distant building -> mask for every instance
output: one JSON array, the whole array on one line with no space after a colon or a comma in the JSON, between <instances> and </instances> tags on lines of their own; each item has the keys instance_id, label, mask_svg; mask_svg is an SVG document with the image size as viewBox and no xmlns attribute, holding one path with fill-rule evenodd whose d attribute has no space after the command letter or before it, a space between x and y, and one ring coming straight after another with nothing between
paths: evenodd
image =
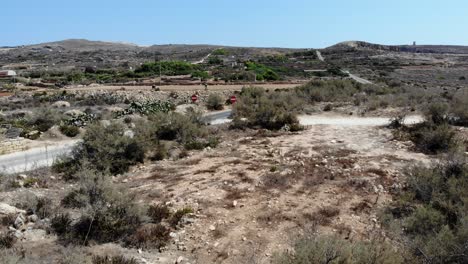
<instances>
[{"instance_id":1,"label":"distant building","mask_svg":"<svg viewBox=\"0 0 468 264\"><path fill-rule=\"evenodd\" d=\"M416 41L413 41L413 46L416 46Z\"/></svg>"},{"instance_id":2,"label":"distant building","mask_svg":"<svg viewBox=\"0 0 468 264\"><path fill-rule=\"evenodd\" d=\"M16 72L11 70L3 70L5 71L0 71L0 78L14 78L16 76Z\"/></svg>"}]
</instances>

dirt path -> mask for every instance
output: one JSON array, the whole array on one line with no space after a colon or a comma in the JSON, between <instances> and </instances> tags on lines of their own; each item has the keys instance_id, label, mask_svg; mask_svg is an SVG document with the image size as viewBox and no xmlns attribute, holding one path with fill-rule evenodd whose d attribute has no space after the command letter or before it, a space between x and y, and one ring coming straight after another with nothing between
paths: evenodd
<instances>
[{"instance_id":1,"label":"dirt path","mask_svg":"<svg viewBox=\"0 0 468 264\"><path fill-rule=\"evenodd\" d=\"M259 134L250 137L226 138L219 148L195 153L187 159L176 161L164 161L136 171L128 179L132 190L147 204L162 200L176 208L191 207L196 211L193 222L174 234L175 242L164 252L153 257L146 255L148 262L173 263L181 255L191 263L254 263L269 263L274 252L285 250L296 234L317 224L319 232L337 233L348 238L368 238L375 232L381 231L376 221L377 212L390 198L390 193L400 187L401 169L411 164L429 161L427 156L409 151L410 144L393 141L390 130L365 125L349 126L316 125L300 133L266 137Z\"/></svg>"},{"instance_id":2,"label":"dirt path","mask_svg":"<svg viewBox=\"0 0 468 264\"><path fill-rule=\"evenodd\" d=\"M298 86L301 83L283 84L269 84L257 83L255 84L248 84L216 85L209 85L207 90L216 91L221 91L225 90L236 91L240 91L243 87L251 85L255 86L259 86L263 87L267 89L290 89ZM74 91L111 91L122 90L122 86L127 91L145 91L152 90L151 85L141 86L124 86L126 85L118 86L102 86L97 86L75 87L69 87L61 90ZM190 91L205 90L205 85L164 85L159 87L161 91Z\"/></svg>"},{"instance_id":3,"label":"dirt path","mask_svg":"<svg viewBox=\"0 0 468 264\"><path fill-rule=\"evenodd\" d=\"M384 126L389 124L391 118L387 117L365 117L343 116L322 114L320 115L300 115L298 118L301 125L309 126L310 125L323 125L346 126ZM407 116L404 121L405 125L409 125L422 122L424 117L417 115L413 115L411 116Z\"/></svg>"}]
</instances>

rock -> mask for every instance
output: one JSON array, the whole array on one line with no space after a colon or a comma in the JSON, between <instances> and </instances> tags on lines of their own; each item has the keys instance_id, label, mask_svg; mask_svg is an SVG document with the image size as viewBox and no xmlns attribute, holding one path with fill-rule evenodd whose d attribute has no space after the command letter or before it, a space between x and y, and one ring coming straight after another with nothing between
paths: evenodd
<instances>
[{"instance_id":1,"label":"rock","mask_svg":"<svg viewBox=\"0 0 468 264\"><path fill-rule=\"evenodd\" d=\"M28 230L22 235L24 235L24 239L28 241L38 241L43 240L46 236L47 234L45 230L39 229L31 229L33 230Z\"/></svg>"},{"instance_id":2,"label":"rock","mask_svg":"<svg viewBox=\"0 0 468 264\"><path fill-rule=\"evenodd\" d=\"M124 132L124 136L126 136L130 138L132 138L136 135L135 134L132 130L127 130Z\"/></svg>"},{"instance_id":3,"label":"rock","mask_svg":"<svg viewBox=\"0 0 468 264\"><path fill-rule=\"evenodd\" d=\"M29 222L33 222L33 223L38 221L38 219L39 219L37 215L33 214L33 215L28 216L28 220Z\"/></svg>"},{"instance_id":4,"label":"rock","mask_svg":"<svg viewBox=\"0 0 468 264\"><path fill-rule=\"evenodd\" d=\"M217 228L213 225L210 225L209 228L210 231L215 231L216 229Z\"/></svg>"},{"instance_id":5,"label":"rock","mask_svg":"<svg viewBox=\"0 0 468 264\"><path fill-rule=\"evenodd\" d=\"M184 257L180 256L179 256L176 261L175 263L178 264L180 264L184 261Z\"/></svg>"},{"instance_id":6,"label":"rock","mask_svg":"<svg viewBox=\"0 0 468 264\"><path fill-rule=\"evenodd\" d=\"M64 114L71 117L76 117L81 116L86 114L82 111L75 109L67 111Z\"/></svg>"},{"instance_id":7,"label":"rock","mask_svg":"<svg viewBox=\"0 0 468 264\"><path fill-rule=\"evenodd\" d=\"M57 101L51 105L54 107L57 108L67 108L71 106L69 102L65 101Z\"/></svg>"},{"instance_id":8,"label":"rock","mask_svg":"<svg viewBox=\"0 0 468 264\"><path fill-rule=\"evenodd\" d=\"M25 180L29 177L25 174L19 174L17 177L18 180Z\"/></svg>"},{"instance_id":9,"label":"rock","mask_svg":"<svg viewBox=\"0 0 468 264\"><path fill-rule=\"evenodd\" d=\"M234 206L232 207L236 207L237 206L237 202L238 201L234 200L232 205Z\"/></svg>"},{"instance_id":10,"label":"rock","mask_svg":"<svg viewBox=\"0 0 468 264\"><path fill-rule=\"evenodd\" d=\"M14 227L18 229L19 229L24 225L26 220L23 214L21 212L17 217L15 221L14 222Z\"/></svg>"},{"instance_id":11,"label":"rock","mask_svg":"<svg viewBox=\"0 0 468 264\"><path fill-rule=\"evenodd\" d=\"M174 232L170 232L169 236L173 238L177 237L177 234Z\"/></svg>"},{"instance_id":12,"label":"rock","mask_svg":"<svg viewBox=\"0 0 468 264\"><path fill-rule=\"evenodd\" d=\"M24 214L27 212L24 210L22 210L4 203L0 203L0 215L6 215L22 213Z\"/></svg>"}]
</instances>

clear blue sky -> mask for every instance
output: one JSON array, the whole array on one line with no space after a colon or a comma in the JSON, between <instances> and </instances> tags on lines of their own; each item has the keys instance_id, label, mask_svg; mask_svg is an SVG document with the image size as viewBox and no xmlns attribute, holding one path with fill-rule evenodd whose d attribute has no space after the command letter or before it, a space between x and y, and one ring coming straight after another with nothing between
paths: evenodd
<instances>
[{"instance_id":1,"label":"clear blue sky","mask_svg":"<svg viewBox=\"0 0 468 264\"><path fill-rule=\"evenodd\" d=\"M128 1L112 0L2 0L0 4L0 21L2 25L2 32L0 36L0 46L30 44L74 38L84 38L92 40L117 41L130 42L142 45L159 44L217 44L238 46L287 47L321 48L346 40L358 40L386 44L407 44L414 40L421 44L447 44L468 45L468 0L394 0L390 1L368 0L232 0L134 0Z\"/></svg>"}]
</instances>

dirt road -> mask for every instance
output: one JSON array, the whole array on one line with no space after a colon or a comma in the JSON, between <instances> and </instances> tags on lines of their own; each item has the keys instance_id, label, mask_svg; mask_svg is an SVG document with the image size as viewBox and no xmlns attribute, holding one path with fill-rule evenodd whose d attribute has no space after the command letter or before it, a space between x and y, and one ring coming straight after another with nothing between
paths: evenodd
<instances>
[{"instance_id":1,"label":"dirt road","mask_svg":"<svg viewBox=\"0 0 468 264\"><path fill-rule=\"evenodd\" d=\"M264 87L266 89L290 89L298 86L301 83L283 84L264 84L260 82L253 84L235 84L229 85L225 84L221 85L208 85L208 90L215 91L231 90L232 91L240 91L244 87L249 85L254 86ZM111 91L122 90L123 87L127 91L137 91L152 90L152 86L148 85L146 86L97 86L75 87L69 87L61 90L74 91L89 91L104 90ZM161 91L189 91L204 90L206 86L202 85L164 85L159 87Z\"/></svg>"}]
</instances>

